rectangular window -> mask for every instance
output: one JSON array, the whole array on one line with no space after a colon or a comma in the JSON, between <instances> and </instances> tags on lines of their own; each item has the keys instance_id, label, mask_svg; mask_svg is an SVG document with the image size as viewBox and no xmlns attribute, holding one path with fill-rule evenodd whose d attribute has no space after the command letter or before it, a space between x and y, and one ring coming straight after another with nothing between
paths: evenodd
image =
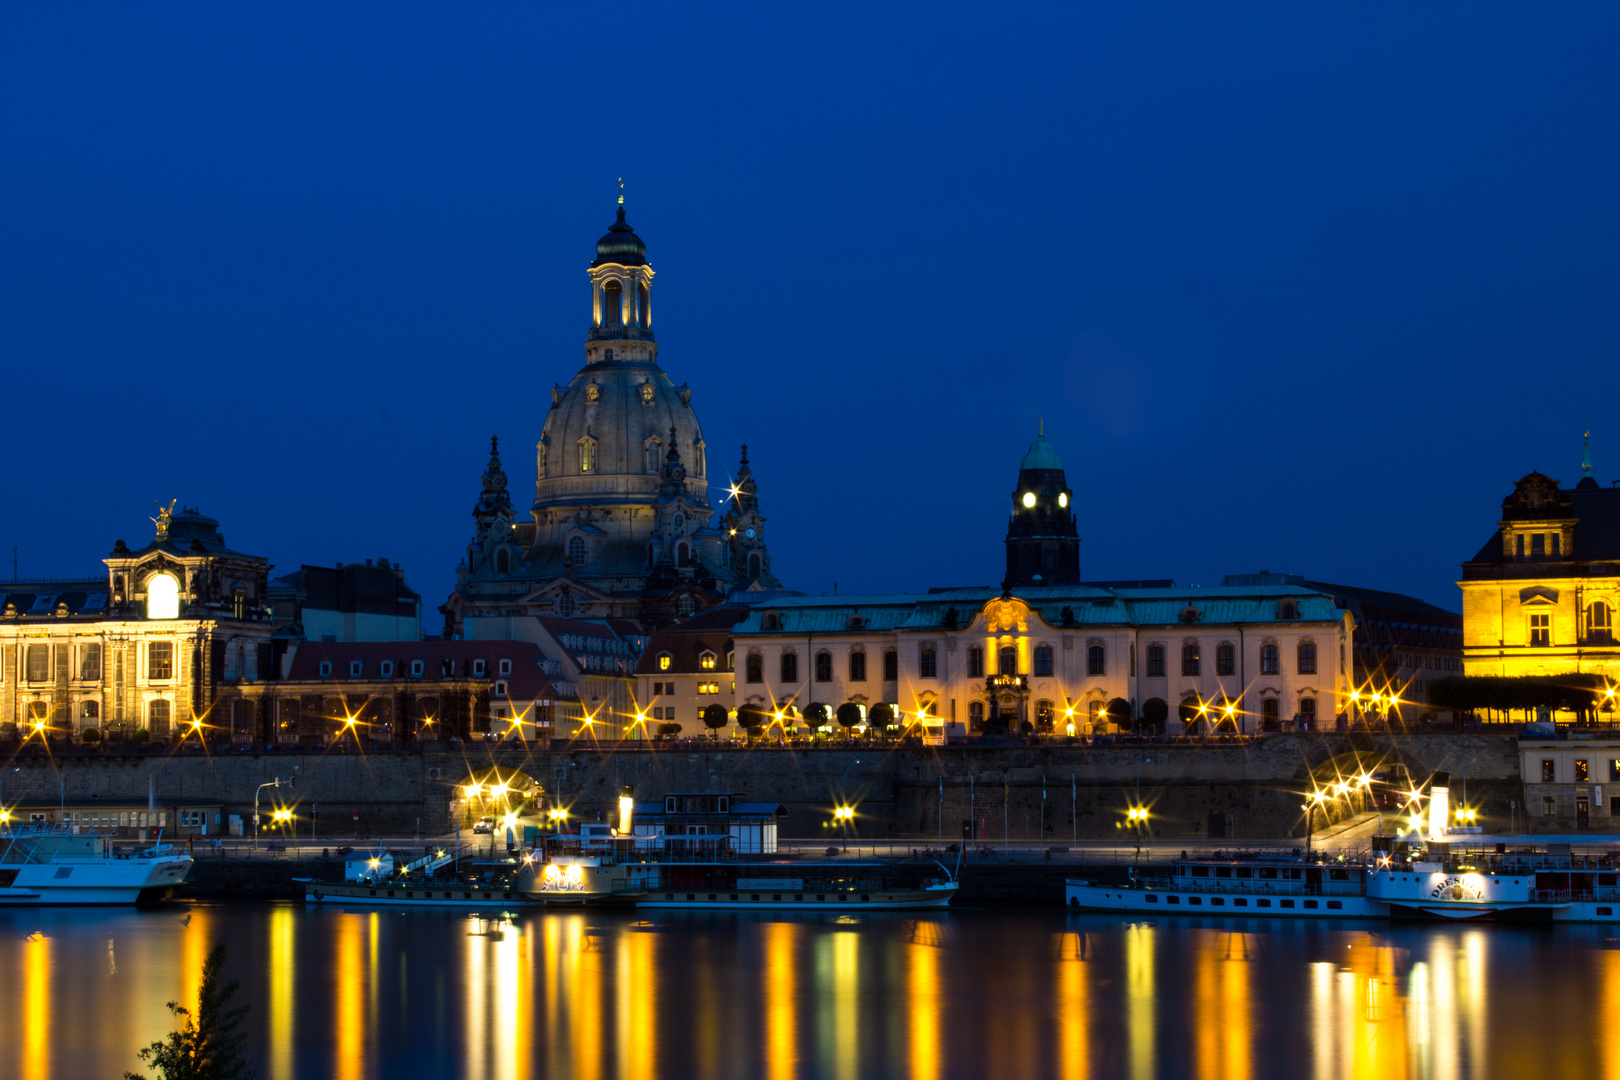
<instances>
[{"instance_id":1,"label":"rectangular window","mask_svg":"<svg viewBox=\"0 0 1620 1080\"><path fill-rule=\"evenodd\" d=\"M815 661L815 681L820 682L832 682L832 658L830 654L824 652L816 654ZM707 666L713 667L712 660Z\"/></svg>"},{"instance_id":2,"label":"rectangular window","mask_svg":"<svg viewBox=\"0 0 1620 1080\"><path fill-rule=\"evenodd\" d=\"M920 649L919 658L919 676L923 678L937 678L937 653L931 646Z\"/></svg>"},{"instance_id":3,"label":"rectangular window","mask_svg":"<svg viewBox=\"0 0 1620 1080\"><path fill-rule=\"evenodd\" d=\"M1093 645L1088 647L1087 656L1087 672L1089 676L1102 676L1106 674L1106 658L1105 647L1101 645Z\"/></svg>"},{"instance_id":4,"label":"rectangular window","mask_svg":"<svg viewBox=\"0 0 1620 1080\"><path fill-rule=\"evenodd\" d=\"M1235 649L1230 643L1222 643L1217 647L1216 668L1217 675L1231 675L1235 673ZM1262 648L1262 673L1267 673L1265 669L1266 657L1266 649ZM1273 652L1275 647L1271 646Z\"/></svg>"},{"instance_id":5,"label":"rectangular window","mask_svg":"<svg viewBox=\"0 0 1620 1080\"><path fill-rule=\"evenodd\" d=\"M1146 673L1147 677L1163 677L1165 673L1165 651L1163 645L1150 645L1147 652Z\"/></svg>"},{"instance_id":6,"label":"rectangular window","mask_svg":"<svg viewBox=\"0 0 1620 1080\"><path fill-rule=\"evenodd\" d=\"M473 675L476 677L483 677L486 673L486 661L482 658L473 660Z\"/></svg>"},{"instance_id":7,"label":"rectangular window","mask_svg":"<svg viewBox=\"0 0 1620 1080\"><path fill-rule=\"evenodd\" d=\"M424 661L419 659L411 662L410 671L411 677L421 677L424 672Z\"/></svg>"},{"instance_id":8,"label":"rectangular window","mask_svg":"<svg viewBox=\"0 0 1620 1080\"><path fill-rule=\"evenodd\" d=\"M31 644L26 647L26 677L29 682L47 682L50 678L50 646L46 644Z\"/></svg>"},{"instance_id":9,"label":"rectangular window","mask_svg":"<svg viewBox=\"0 0 1620 1080\"><path fill-rule=\"evenodd\" d=\"M148 643L148 678L154 680L172 680L174 663L173 657L174 647L172 642L162 641L154 641Z\"/></svg>"},{"instance_id":10,"label":"rectangular window","mask_svg":"<svg viewBox=\"0 0 1620 1080\"><path fill-rule=\"evenodd\" d=\"M363 673L363 661L357 660L351 660L349 667L349 676L355 678L361 677Z\"/></svg>"},{"instance_id":11,"label":"rectangular window","mask_svg":"<svg viewBox=\"0 0 1620 1080\"><path fill-rule=\"evenodd\" d=\"M394 661L390 660L384 660L379 663L381 677L392 677L394 673Z\"/></svg>"},{"instance_id":12,"label":"rectangular window","mask_svg":"<svg viewBox=\"0 0 1620 1080\"><path fill-rule=\"evenodd\" d=\"M1575 779L1576 783L1589 781L1589 768L1588 761L1584 759L1577 759L1575 762Z\"/></svg>"},{"instance_id":13,"label":"rectangular window","mask_svg":"<svg viewBox=\"0 0 1620 1080\"><path fill-rule=\"evenodd\" d=\"M982 678L984 674L984 656L983 649L978 646L973 646L968 651L968 677L973 678Z\"/></svg>"},{"instance_id":14,"label":"rectangular window","mask_svg":"<svg viewBox=\"0 0 1620 1080\"><path fill-rule=\"evenodd\" d=\"M98 643L90 643L80 646L80 662L79 679L85 681L97 681L101 680L102 662L102 646Z\"/></svg>"},{"instance_id":15,"label":"rectangular window","mask_svg":"<svg viewBox=\"0 0 1620 1080\"><path fill-rule=\"evenodd\" d=\"M1542 782L1554 782L1555 776L1555 762L1551 759L1543 759L1541 762L1541 778Z\"/></svg>"},{"instance_id":16,"label":"rectangular window","mask_svg":"<svg viewBox=\"0 0 1620 1080\"><path fill-rule=\"evenodd\" d=\"M1298 645L1297 656L1298 674L1315 674L1317 670L1317 662L1316 645L1312 642L1303 642Z\"/></svg>"},{"instance_id":17,"label":"rectangular window","mask_svg":"<svg viewBox=\"0 0 1620 1080\"><path fill-rule=\"evenodd\" d=\"M1544 816L1556 816L1557 811L1556 800L1554 796L1544 796L1542 800L1542 812Z\"/></svg>"},{"instance_id":18,"label":"rectangular window","mask_svg":"<svg viewBox=\"0 0 1620 1080\"><path fill-rule=\"evenodd\" d=\"M850 682L864 682L866 678L866 658L864 652L856 651L850 653L848 663Z\"/></svg>"},{"instance_id":19,"label":"rectangular window","mask_svg":"<svg viewBox=\"0 0 1620 1080\"><path fill-rule=\"evenodd\" d=\"M1611 759L1609 763L1609 781L1620 781L1620 759Z\"/></svg>"},{"instance_id":20,"label":"rectangular window","mask_svg":"<svg viewBox=\"0 0 1620 1080\"><path fill-rule=\"evenodd\" d=\"M884 681L898 681L898 664L897 651L889 650L884 653Z\"/></svg>"},{"instance_id":21,"label":"rectangular window","mask_svg":"<svg viewBox=\"0 0 1620 1080\"><path fill-rule=\"evenodd\" d=\"M1040 646L1035 649L1034 660L1034 675L1039 676L1051 677L1053 667L1053 649L1049 646Z\"/></svg>"},{"instance_id":22,"label":"rectangular window","mask_svg":"<svg viewBox=\"0 0 1620 1080\"><path fill-rule=\"evenodd\" d=\"M1531 534L1531 554L1532 558L1541 558L1545 557L1545 534L1539 533Z\"/></svg>"},{"instance_id":23,"label":"rectangular window","mask_svg":"<svg viewBox=\"0 0 1620 1080\"><path fill-rule=\"evenodd\" d=\"M502 675L510 675L512 670L512 662L510 658L502 658L499 662L499 673ZM712 663L708 665L712 667Z\"/></svg>"},{"instance_id":24,"label":"rectangular window","mask_svg":"<svg viewBox=\"0 0 1620 1080\"><path fill-rule=\"evenodd\" d=\"M1200 647L1196 644L1188 644L1183 647L1182 654L1182 676L1198 676L1200 672Z\"/></svg>"},{"instance_id":25,"label":"rectangular window","mask_svg":"<svg viewBox=\"0 0 1620 1080\"><path fill-rule=\"evenodd\" d=\"M1529 643L1531 647L1550 647L1550 614L1546 613L1530 614L1529 621Z\"/></svg>"}]
</instances>

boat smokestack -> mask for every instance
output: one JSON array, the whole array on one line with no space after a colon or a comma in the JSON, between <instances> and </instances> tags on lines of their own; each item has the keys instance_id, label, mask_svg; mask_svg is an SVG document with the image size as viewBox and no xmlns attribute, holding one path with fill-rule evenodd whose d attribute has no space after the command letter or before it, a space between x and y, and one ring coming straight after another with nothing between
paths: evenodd
<instances>
[{"instance_id":1,"label":"boat smokestack","mask_svg":"<svg viewBox=\"0 0 1620 1080\"><path fill-rule=\"evenodd\" d=\"M1447 834L1449 814L1449 773L1437 772L1430 779L1429 831L1430 837L1443 837Z\"/></svg>"}]
</instances>

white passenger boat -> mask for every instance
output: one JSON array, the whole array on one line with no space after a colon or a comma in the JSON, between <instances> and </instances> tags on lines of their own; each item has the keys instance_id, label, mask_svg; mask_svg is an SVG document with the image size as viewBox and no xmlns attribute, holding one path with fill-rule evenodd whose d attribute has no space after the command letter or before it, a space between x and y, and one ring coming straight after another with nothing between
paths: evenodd
<instances>
[{"instance_id":1,"label":"white passenger boat","mask_svg":"<svg viewBox=\"0 0 1620 1080\"><path fill-rule=\"evenodd\" d=\"M1367 895L1385 906L1393 917L1560 922L1620 922L1620 838L1468 835L1453 831L1440 838L1390 845L1391 850L1378 856L1368 874Z\"/></svg>"},{"instance_id":2,"label":"white passenger boat","mask_svg":"<svg viewBox=\"0 0 1620 1080\"><path fill-rule=\"evenodd\" d=\"M31 826L0 833L0 906L127 904L155 902L170 898L193 864L190 856L165 844L118 847L110 837L72 833L61 827Z\"/></svg>"},{"instance_id":3,"label":"white passenger boat","mask_svg":"<svg viewBox=\"0 0 1620 1080\"><path fill-rule=\"evenodd\" d=\"M1387 906L1367 896L1367 868L1364 862L1332 858L1320 853L1259 851L1253 852L1219 852L1174 860L1169 875L1136 877L1122 885L1071 879L1066 882L1065 899L1070 910L1210 916L1338 918L1381 918L1387 916Z\"/></svg>"}]
</instances>

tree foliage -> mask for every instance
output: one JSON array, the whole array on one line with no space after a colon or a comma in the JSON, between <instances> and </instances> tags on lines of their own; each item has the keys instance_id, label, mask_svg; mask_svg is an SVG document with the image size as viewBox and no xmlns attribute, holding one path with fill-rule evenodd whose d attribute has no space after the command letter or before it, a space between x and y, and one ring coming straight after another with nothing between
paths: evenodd
<instances>
[{"instance_id":1,"label":"tree foliage","mask_svg":"<svg viewBox=\"0 0 1620 1080\"><path fill-rule=\"evenodd\" d=\"M869 731L875 734L882 734L894 721L894 710L886 703L878 703L871 708L868 713Z\"/></svg>"},{"instance_id":2,"label":"tree foliage","mask_svg":"<svg viewBox=\"0 0 1620 1080\"><path fill-rule=\"evenodd\" d=\"M819 728L826 725L830 719L831 711L828 705L824 703L812 703L806 706L803 715L805 720L810 726Z\"/></svg>"},{"instance_id":3,"label":"tree foliage","mask_svg":"<svg viewBox=\"0 0 1620 1080\"><path fill-rule=\"evenodd\" d=\"M859 726L862 721L862 712L860 706L853 702L847 702L839 706L835 717L841 726L847 729L853 729Z\"/></svg>"},{"instance_id":4,"label":"tree foliage","mask_svg":"<svg viewBox=\"0 0 1620 1080\"><path fill-rule=\"evenodd\" d=\"M228 1008L229 999L240 987L235 980L221 985L221 973L226 949L221 943L212 949L204 962L196 1014L176 1001L167 1002L167 1008L181 1022L178 1029L138 1052L141 1061L156 1070L161 1080L251 1080L252 1072L242 1054L247 1034L239 1029L250 1007ZM124 1080L147 1080L143 1074L125 1072Z\"/></svg>"},{"instance_id":5,"label":"tree foliage","mask_svg":"<svg viewBox=\"0 0 1620 1080\"><path fill-rule=\"evenodd\" d=\"M767 716L766 712L757 704L747 703L737 709L737 723L751 734L764 726Z\"/></svg>"},{"instance_id":6,"label":"tree foliage","mask_svg":"<svg viewBox=\"0 0 1620 1080\"><path fill-rule=\"evenodd\" d=\"M1582 713L1594 708L1606 685L1602 676L1588 673L1568 673L1554 676L1449 676L1431 681L1427 688L1429 703L1442 708L1466 711L1485 709L1504 711L1546 709Z\"/></svg>"},{"instance_id":7,"label":"tree foliage","mask_svg":"<svg viewBox=\"0 0 1620 1080\"><path fill-rule=\"evenodd\" d=\"M729 714L726 708L719 704L712 704L703 709L702 718L704 725L712 730L717 730L726 726L729 721Z\"/></svg>"},{"instance_id":8,"label":"tree foliage","mask_svg":"<svg viewBox=\"0 0 1620 1080\"><path fill-rule=\"evenodd\" d=\"M1131 716L1131 708L1128 700L1117 697L1108 701L1105 710L1105 719L1122 727L1129 724Z\"/></svg>"}]
</instances>

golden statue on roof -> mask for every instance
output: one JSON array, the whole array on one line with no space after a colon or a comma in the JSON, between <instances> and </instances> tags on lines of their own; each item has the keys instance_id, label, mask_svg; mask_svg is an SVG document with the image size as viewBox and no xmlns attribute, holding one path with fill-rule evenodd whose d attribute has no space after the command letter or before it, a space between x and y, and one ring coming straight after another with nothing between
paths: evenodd
<instances>
[{"instance_id":1,"label":"golden statue on roof","mask_svg":"<svg viewBox=\"0 0 1620 1080\"><path fill-rule=\"evenodd\" d=\"M177 500L171 499L170 504L165 508L161 502L157 503L159 510L159 515L150 519L156 527L156 539L160 540L167 539L169 528L173 515L172 511Z\"/></svg>"}]
</instances>

